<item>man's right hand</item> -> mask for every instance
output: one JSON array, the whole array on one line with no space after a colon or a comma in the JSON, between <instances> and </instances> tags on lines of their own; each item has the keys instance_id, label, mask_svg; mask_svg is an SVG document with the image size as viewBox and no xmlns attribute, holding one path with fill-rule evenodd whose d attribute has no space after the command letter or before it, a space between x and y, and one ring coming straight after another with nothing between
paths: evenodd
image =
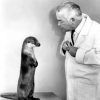
<instances>
[{"instance_id":1,"label":"man's right hand","mask_svg":"<svg viewBox=\"0 0 100 100\"><path fill-rule=\"evenodd\" d=\"M62 49L66 51L69 51L71 45L69 41L65 41L62 46Z\"/></svg>"}]
</instances>

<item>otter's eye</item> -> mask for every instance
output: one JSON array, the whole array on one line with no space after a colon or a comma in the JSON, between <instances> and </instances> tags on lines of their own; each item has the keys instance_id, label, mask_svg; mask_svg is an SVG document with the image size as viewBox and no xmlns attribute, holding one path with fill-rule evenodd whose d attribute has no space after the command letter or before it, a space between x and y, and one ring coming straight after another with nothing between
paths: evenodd
<instances>
[{"instance_id":1,"label":"otter's eye","mask_svg":"<svg viewBox=\"0 0 100 100\"><path fill-rule=\"evenodd\" d=\"M27 43L30 43L30 41L27 41Z\"/></svg>"}]
</instances>

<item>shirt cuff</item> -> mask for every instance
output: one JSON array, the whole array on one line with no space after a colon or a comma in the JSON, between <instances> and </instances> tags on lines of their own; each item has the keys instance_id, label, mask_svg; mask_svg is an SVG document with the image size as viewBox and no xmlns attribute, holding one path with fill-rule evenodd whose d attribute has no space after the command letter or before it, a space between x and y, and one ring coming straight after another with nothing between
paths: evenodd
<instances>
[{"instance_id":1,"label":"shirt cuff","mask_svg":"<svg viewBox=\"0 0 100 100\"><path fill-rule=\"evenodd\" d=\"M80 49L77 50L76 54L76 58L75 58L78 63L84 63L84 59L86 50L80 48Z\"/></svg>"}]
</instances>

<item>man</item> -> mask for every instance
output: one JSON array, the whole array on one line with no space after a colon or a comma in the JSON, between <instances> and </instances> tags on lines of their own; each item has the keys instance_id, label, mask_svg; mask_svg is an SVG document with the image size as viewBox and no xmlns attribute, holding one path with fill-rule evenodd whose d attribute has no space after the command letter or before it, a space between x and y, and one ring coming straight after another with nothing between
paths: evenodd
<instances>
[{"instance_id":1,"label":"man","mask_svg":"<svg viewBox=\"0 0 100 100\"><path fill-rule=\"evenodd\" d=\"M62 41L60 53L66 57L65 62L66 83L67 87L67 100L100 100L100 24L92 20L91 19L88 15L82 13L80 7L76 4L72 2L65 2L63 3L57 7L56 14L57 19L58 21L58 25L66 30L66 32L64 40Z\"/></svg>"}]
</instances>

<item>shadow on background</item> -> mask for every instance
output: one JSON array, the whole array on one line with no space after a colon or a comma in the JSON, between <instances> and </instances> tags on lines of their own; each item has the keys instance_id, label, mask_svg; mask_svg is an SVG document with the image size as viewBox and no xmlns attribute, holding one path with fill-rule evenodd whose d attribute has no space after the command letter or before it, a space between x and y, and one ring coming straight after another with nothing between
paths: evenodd
<instances>
[{"instance_id":1,"label":"shadow on background","mask_svg":"<svg viewBox=\"0 0 100 100\"><path fill-rule=\"evenodd\" d=\"M63 91L63 95L62 99L65 100L66 100L66 85L65 72L65 66L64 68L65 64L65 57L63 57L60 53L60 46L62 41L63 41L65 33L65 30L64 30L59 27L58 28L58 23L56 18L56 14L55 11L56 13L56 8L54 8L50 11L49 16L49 20L51 24L52 28L52 30L53 30L55 35L57 35L59 39L58 40L57 49L56 54L57 58L59 61L59 65L62 69L61 72L62 78L63 76L63 81L64 83L62 93Z\"/></svg>"},{"instance_id":2,"label":"shadow on background","mask_svg":"<svg viewBox=\"0 0 100 100\"><path fill-rule=\"evenodd\" d=\"M60 49L60 45L63 39L65 34L65 30L64 30L59 27L58 26L58 22L57 21L55 11L56 13L56 8L54 8L50 11L49 16L49 20L52 26L52 30L54 31L55 35L57 35L59 38L57 49L57 50L56 54L58 59L62 61L64 61L64 57L60 55L60 51L59 53Z\"/></svg>"}]
</instances>

